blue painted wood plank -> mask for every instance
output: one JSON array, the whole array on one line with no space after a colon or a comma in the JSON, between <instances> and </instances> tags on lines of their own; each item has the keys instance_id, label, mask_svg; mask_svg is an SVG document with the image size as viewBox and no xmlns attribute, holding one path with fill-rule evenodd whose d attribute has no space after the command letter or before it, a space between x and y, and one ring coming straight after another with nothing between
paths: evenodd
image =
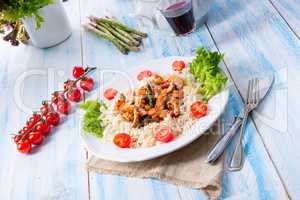
<instances>
[{"instance_id":1,"label":"blue painted wood plank","mask_svg":"<svg viewBox=\"0 0 300 200\"><path fill-rule=\"evenodd\" d=\"M270 1L275 8L284 19L288 25L289 25L292 30L297 36L300 40L300 1L296 0L270 0Z\"/></svg>"},{"instance_id":2,"label":"blue painted wood plank","mask_svg":"<svg viewBox=\"0 0 300 200\"><path fill-rule=\"evenodd\" d=\"M45 144L41 146L40 150L30 155L24 155L17 152L16 147L13 143L9 134L15 132L24 125L29 114L28 110L37 110L42 100L48 98L53 88L57 89L62 86L62 80L71 75L71 69L73 65L77 65L81 63L80 39L79 24L79 5L77 0L65 4L69 13L72 24L75 29L72 36L67 41L56 47L43 50L28 46L22 46L14 48L3 42L0 43L0 82L1 86L0 95L0 144L1 148L0 157L0 199L26 199L30 200L51 199L88 199L88 180L84 168L84 164L86 156L80 143L77 125L78 120L76 115L72 114L60 127L53 131L52 135L46 139ZM30 76L34 73L38 74ZM22 107L20 103L24 104Z\"/></svg>"},{"instance_id":3,"label":"blue painted wood plank","mask_svg":"<svg viewBox=\"0 0 300 200\"><path fill-rule=\"evenodd\" d=\"M300 111L298 100L299 86L300 46L300 42L284 21L268 1L247 1L243 0L239 1L235 0L231 1L216 1L210 13L209 17L208 26L220 50L225 53L225 61L236 84L241 92L245 94L246 89L245 84L250 76L267 74L271 72L275 73L275 84L271 93L254 113L254 120L260 136L270 155L291 197L296 198L300 197L300 184L298 180L299 174L298 166L300 165L299 158L299 148L300 144L299 133L300 127L297 121ZM248 148L247 137L245 137L246 148Z\"/></svg>"}]
</instances>

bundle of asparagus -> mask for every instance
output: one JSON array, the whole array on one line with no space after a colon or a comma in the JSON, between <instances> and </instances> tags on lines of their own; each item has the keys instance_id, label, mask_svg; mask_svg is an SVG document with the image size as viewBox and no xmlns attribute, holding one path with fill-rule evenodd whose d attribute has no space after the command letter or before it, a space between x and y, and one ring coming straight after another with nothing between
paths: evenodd
<instances>
[{"instance_id":1,"label":"bundle of asparagus","mask_svg":"<svg viewBox=\"0 0 300 200\"><path fill-rule=\"evenodd\" d=\"M113 43L123 54L128 54L130 50L131 51L135 51L136 52L140 51L140 46L142 42L142 39L147 37L147 34L134 29L130 28L114 19L106 17L102 18L98 18L94 16L90 16L88 17L89 21L88 23L83 25L84 28L89 31L93 32L99 36Z\"/></svg>"}]
</instances>

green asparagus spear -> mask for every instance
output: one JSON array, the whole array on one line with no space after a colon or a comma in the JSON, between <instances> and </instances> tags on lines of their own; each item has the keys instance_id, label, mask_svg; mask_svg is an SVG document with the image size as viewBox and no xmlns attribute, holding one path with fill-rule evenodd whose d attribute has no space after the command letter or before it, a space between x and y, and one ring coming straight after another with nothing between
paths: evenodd
<instances>
[{"instance_id":1,"label":"green asparagus spear","mask_svg":"<svg viewBox=\"0 0 300 200\"><path fill-rule=\"evenodd\" d=\"M131 37L133 37L135 40L142 41L143 39L144 38L134 33L130 33ZM122 31L123 31L123 30L122 29Z\"/></svg>"},{"instance_id":2,"label":"green asparagus spear","mask_svg":"<svg viewBox=\"0 0 300 200\"><path fill-rule=\"evenodd\" d=\"M88 31L92 32L105 39L112 42L121 52L122 53L126 55L127 53L128 55L128 50L121 44L116 39L110 35L97 29L94 27L88 24L84 24L83 27Z\"/></svg>"},{"instance_id":3,"label":"green asparagus spear","mask_svg":"<svg viewBox=\"0 0 300 200\"><path fill-rule=\"evenodd\" d=\"M114 37L115 41L119 41L117 42L125 48L125 49L136 52L140 51L140 48L136 47L138 46L131 45L122 40L114 35L109 31L107 29L106 30L107 26L103 26L102 22L101 24L96 24L92 22L90 22L90 26L91 25L97 29L101 31L102 30L106 32L107 31L108 31L107 34L109 34L113 39Z\"/></svg>"},{"instance_id":4,"label":"green asparagus spear","mask_svg":"<svg viewBox=\"0 0 300 200\"><path fill-rule=\"evenodd\" d=\"M125 37L134 43L135 46L139 46L141 44L141 40L138 40L131 36L131 34L130 34L125 31L124 31L121 29L117 27L111 27L113 28Z\"/></svg>"},{"instance_id":5,"label":"green asparagus spear","mask_svg":"<svg viewBox=\"0 0 300 200\"><path fill-rule=\"evenodd\" d=\"M113 34L125 42L131 45L130 43L131 43L136 46L139 46L141 42L142 38L143 37L138 36L139 38L140 39L136 39L130 35L130 34L123 30L115 26L111 26L111 25L105 23L101 23L97 22L96 18L92 16L89 17L89 18L91 22L98 24L99 26L103 26L107 28L108 25L109 27L110 28L114 30L109 30L114 32L111 32L116 34ZM131 42L126 42L126 40L130 41Z\"/></svg>"},{"instance_id":6,"label":"green asparagus spear","mask_svg":"<svg viewBox=\"0 0 300 200\"><path fill-rule=\"evenodd\" d=\"M117 31L110 26L110 25L103 23L96 23L99 25L107 29L109 32L120 40L122 41L130 46L134 46L135 45L133 41L132 43L132 41L125 37Z\"/></svg>"},{"instance_id":7,"label":"green asparagus spear","mask_svg":"<svg viewBox=\"0 0 300 200\"><path fill-rule=\"evenodd\" d=\"M140 51L140 48L136 46L131 46L127 44L122 41L119 41L125 48L131 51L137 52Z\"/></svg>"},{"instance_id":8,"label":"green asparagus spear","mask_svg":"<svg viewBox=\"0 0 300 200\"><path fill-rule=\"evenodd\" d=\"M109 35L113 35L108 31L110 30L108 30L104 27L97 24L93 22L89 22L90 25L99 30L103 32L104 33L105 33Z\"/></svg>"},{"instance_id":9,"label":"green asparagus spear","mask_svg":"<svg viewBox=\"0 0 300 200\"><path fill-rule=\"evenodd\" d=\"M125 31L130 33L134 33L144 38L148 37L147 36L147 34L140 31L138 31L134 29L130 28L123 24L113 19L109 18L98 18L94 16L90 16L90 18L92 18L98 22L96 23L101 22L103 22L109 24L113 26L116 26L121 29Z\"/></svg>"}]
</instances>

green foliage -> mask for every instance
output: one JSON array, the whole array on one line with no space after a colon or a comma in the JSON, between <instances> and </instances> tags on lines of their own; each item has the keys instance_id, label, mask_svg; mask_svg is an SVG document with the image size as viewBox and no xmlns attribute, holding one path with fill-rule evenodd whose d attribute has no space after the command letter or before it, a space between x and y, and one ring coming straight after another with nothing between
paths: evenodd
<instances>
[{"instance_id":1,"label":"green foliage","mask_svg":"<svg viewBox=\"0 0 300 200\"><path fill-rule=\"evenodd\" d=\"M202 47L198 48L196 57L192 62L190 66L190 72L194 77L196 81L202 84L202 85L198 90L198 92L202 95L202 99L206 101L207 101L221 90L222 90L225 85L227 81L227 77L221 71L218 66L218 65L222 59L223 60L224 55L217 52L212 52L207 50Z\"/></svg>"},{"instance_id":2,"label":"green foliage","mask_svg":"<svg viewBox=\"0 0 300 200\"><path fill-rule=\"evenodd\" d=\"M105 104L96 100L90 100L83 103L80 106L80 108L86 111L83 117L83 130L88 134L94 135L95 136L101 138L103 135L104 126L102 125L101 116L102 111L101 110L106 108Z\"/></svg>"},{"instance_id":3,"label":"green foliage","mask_svg":"<svg viewBox=\"0 0 300 200\"><path fill-rule=\"evenodd\" d=\"M36 29L40 28L43 21L42 15L41 17L38 11L42 8L48 5L53 3L53 0L0 0L0 4L3 5L0 7L0 11L3 15L5 19L11 22L16 22L23 18L24 17L35 17L36 23Z\"/></svg>"}]
</instances>

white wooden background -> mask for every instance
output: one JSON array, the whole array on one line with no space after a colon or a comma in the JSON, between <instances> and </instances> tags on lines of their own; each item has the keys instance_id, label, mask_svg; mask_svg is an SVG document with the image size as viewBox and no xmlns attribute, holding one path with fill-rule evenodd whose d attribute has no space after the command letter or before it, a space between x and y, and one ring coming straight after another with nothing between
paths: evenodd
<instances>
[{"instance_id":1,"label":"white wooden background","mask_svg":"<svg viewBox=\"0 0 300 200\"><path fill-rule=\"evenodd\" d=\"M207 24L194 33L186 37L173 37L151 28L143 26L129 14L134 12L134 0L70 0L64 4L74 29L72 36L65 42L53 48L42 50L27 46L13 48L1 41L0 43L0 199L26 199L30 200L51 199L131 199L177 199L184 200L207 199L202 192L188 188L178 187L152 179L139 179L89 173L85 170L84 165L88 155L79 138L78 116L74 113L59 127L40 149L31 155L24 155L17 153L9 135L21 127L29 114L28 110L23 108L37 109L41 101L49 97L50 92L61 87L62 81L71 76L71 68L75 65L86 65L97 66L103 69L112 69L125 70L134 64L141 63L145 60L177 55L193 55L196 48L202 46L225 53L225 59L221 66L228 72L235 86L231 88L230 102L224 114L226 128L238 113L243 102L239 95L245 91L243 87L250 76L272 72L276 75L275 85L271 93L255 113L247 126L244 142L246 159L243 171L231 173L226 170L223 177L223 190L221 199L300 199L300 134L300 125L298 121L300 113L299 97L300 83L300 0L216 0L210 12ZM122 55L108 43L81 29L80 25L90 13L98 16L105 15L109 11L126 24L147 31L150 36L145 42L143 51L139 53L131 53L127 56ZM230 155L232 147L225 153ZM20 102L25 103L21 108Z\"/></svg>"}]
</instances>

